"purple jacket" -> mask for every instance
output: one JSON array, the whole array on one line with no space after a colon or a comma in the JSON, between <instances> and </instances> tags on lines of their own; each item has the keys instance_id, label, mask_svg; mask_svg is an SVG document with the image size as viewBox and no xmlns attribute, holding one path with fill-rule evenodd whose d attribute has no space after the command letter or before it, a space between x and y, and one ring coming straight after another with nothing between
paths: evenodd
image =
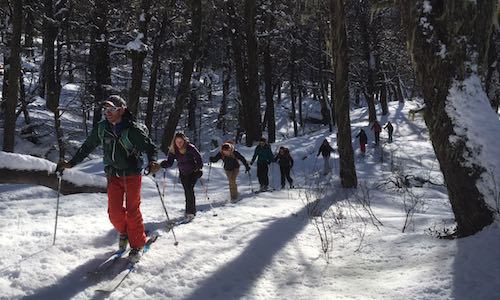
<instances>
[{"instance_id":1,"label":"purple jacket","mask_svg":"<svg viewBox=\"0 0 500 300\"><path fill-rule=\"evenodd\" d=\"M167 168L171 167L173 164L175 158L178 163L178 168L180 173L184 175L189 174L197 170L201 170L203 166L202 158L199 152L193 144L189 143L186 147L186 153L184 154L180 153L176 147L175 151L175 155L168 151L168 155L166 161L162 162L162 167Z\"/></svg>"}]
</instances>

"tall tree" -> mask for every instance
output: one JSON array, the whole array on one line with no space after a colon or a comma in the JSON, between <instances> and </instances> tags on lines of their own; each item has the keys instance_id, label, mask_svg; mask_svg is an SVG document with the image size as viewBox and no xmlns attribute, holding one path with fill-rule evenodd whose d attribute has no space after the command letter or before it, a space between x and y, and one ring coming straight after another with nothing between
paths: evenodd
<instances>
[{"instance_id":1,"label":"tall tree","mask_svg":"<svg viewBox=\"0 0 500 300\"><path fill-rule=\"evenodd\" d=\"M422 87L425 104L424 118L427 125L432 143L443 174L457 225L457 235L461 237L474 234L493 222L493 213L495 202L493 198L494 183L485 181L492 171L486 161L477 158L486 148L475 141L474 129L466 126L471 123L466 121L473 107L485 107L490 105L479 80L487 71L488 44L494 18L498 3L496 0L472 1L451 1L441 0L431 1L399 0L398 4L401 14L401 19L407 30L408 43L416 68L417 78ZM494 114L482 116L482 122L498 117ZM468 102L470 106L460 105L462 101ZM489 132L499 128L488 128Z\"/></svg>"},{"instance_id":2,"label":"tall tree","mask_svg":"<svg viewBox=\"0 0 500 300\"><path fill-rule=\"evenodd\" d=\"M271 52L272 37L271 33L274 28L275 24L274 17L274 1L270 1L270 11L267 12L265 19L265 24L268 35L265 41L263 52L264 77L265 87L266 111L266 116L268 135L268 139L269 143L274 143L276 139L275 112L274 108L273 89L273 64Z\"/></svg>"},{"instance_id":3,"label":"tall tree","mask_svg":"<svg viewBox=\"0 0 500 300\"><path fill-rule=\"evenodd\" d=\"M158 26L159 26L158 32L154 38L154 41L151 68L151 72L149 84L148 97L145 124L151 134L154 107L157 85L158 75L160 68L161 64L160 59L160 55L162 51L162 45L167 31L167 27L169 24L169 12L170 7L176 0L171 0L169 5L162 9L161 17L161 21Z\"/></svg>"},{"instance_id":4,"label":"tall tree","mask_svg":"<svg viewBox=\"0 0 500 300\"><path fill-rule=\"evenodd\" d=\"M111 85L111 70L109 53L108 28L108 21L109 7L107 1L95 1L94 6L91 12L92 27L91 28L90 63L90 68L92 76L92 90L94 97L94 103L93 126L97 125L101 118L102 103L107 95L106 94L107 86Z\"/></svg>"},{"instance_id":5,"label":"tall tree","mask_svg":"<svg viewBox=\"0 0 500 300\"><path fill-rule=\"evenodd\" d=\"M139 100L141 95L143 74L144 73L143 64L147 54L147 40L148 24L150 20L150 10L151 0L141 0L138 17L138 33L134 41L130 42L127 46L128 53L132 61L132 79L127 106L132 115L137 116L139 112Z\"/></svg>"},{"instance_id":6,"label":"tall tree","mask_svg":"<svg viewBox=\"0 0 500 300\"><path fill-rule=\"evenodd\" d=\"M340 167L340 173L341 183L344 188L357 188L357 179L354 162L354 153L352 145L349 102L348 73L348 64L346 28L345 23L344 0L330 0L331 18L332 50L333 66L335 74L335 109L337 116L337 139Z\"/></svg>"},{"instance_id":7,"label":"tall tree","mask_svg":"<svg viewBox=\"0 0 500 300\"><path fill-rule=\"evenodd\" d=\"M195 64L198 60L201 52L201 48L202 12L202 5L201 0L191 0L191 34L189 42L187 46L188 48L182 61L182 74L181 81L178 87L176 99L173 109L172 109L165 127L162 139L161 149L166 153L168 152L168 148L172 140L183 109L185 108L186 100L190 95L191 89L191 78Z\"/></svg>"},{"instance_id":8,"label":"tall tree","mask_svg":"<svg viewBox=\"0 0 500 300\"><path fill-rule=\"evenodd\" d=\"M240 27L241 21L236 11L234 0L228 0L226 4L228 12L231 29L231 39L238 90L239 90L242 106L241 105L243 119L242 123L244 127L246 135L246 145L250 146L261 137L261 133L260 98L258 72L258 55L257 40L255 31L256 15L256 0L245 0L244 5L244 21L245 27L242 31Z\"/></svg>"},{"instance_id":9,"label":"tall tree","mask_svg":"<svg viewBox=\"0 0 500 300\"><path fill-rule=\"evenodd\" d=\"M21 61L20 57L21 47L21 40L23 12L23 0L13 1L12 22L12 28L13 26L12 35L10 41L10 52L8 64L9 71L8 72L8 81L9 81L5 111L4 137L3 142L3 150L9 152L14 152L15 132L16 114L15 112L19 95L19 80L21 69Z\"/></svg>"}]
</instances>

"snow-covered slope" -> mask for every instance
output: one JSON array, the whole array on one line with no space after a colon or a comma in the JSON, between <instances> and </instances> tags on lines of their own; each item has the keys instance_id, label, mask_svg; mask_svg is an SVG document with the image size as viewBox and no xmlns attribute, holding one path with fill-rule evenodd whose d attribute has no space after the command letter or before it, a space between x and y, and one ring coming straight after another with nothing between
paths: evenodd
<instances>
[{"instance_id":1,"label":"snow-covered slope","mask_svg":"<svg viewBox=\"0 0 500 300\"><path fill-rule=\"evenodd\" d=\"M341 190L338 177L338 154L332 156L333 176L321 175L322 159L316 158L317 148L325 137L335 145L335 134L324 130L279 142L273 148L283 145L289 147L296 163L292 175L298 188L280 190L278 165L271 166L271 184L277 191L254 194L257 184L255 168L251 171L251 177L241 172L238 179L241 200L235 204L226 203L229 196L226 178L220 162L204 168L203 185L196 185L198 214L194 221L174 228L179 245L175 247L172 232L165 232L165 216L153 178L143 177L142 208L146 228L162 235L143 258L138 267L109 298L114 299L486 299L500 299L500 263L497 252L500 245L498 224L491 226L475 236L456 241L440 240L426 233L429 228L439 230L453 226L453 217L439 170L423 121L417 116L413 122L406 117L413 103L391 103L390 115L382 118L381 125L390 119L395 128L393 144L386 143L386 134L382 133L382 147L376 148L370 142L366 157L360 156L357 141L353 139L359 187L356 191ZM86 194L61 196L56 245L51 247L54 227L56 192L43 187L20 185L0 185L0 240L2 252L0 256L0 299L11 299L27 297L34 299L84 299L106 297L96 291L109 277L98 280L87 274L117 248L117 236L107 218L105 194ZM165 199L170 218L182 216L184 207L184 196L181 184L177 183L175 168L157 177L161 188L165 190ZM427 179L432 182L405 191L396 189L390 180L396 181L399 175ZM373 142L367 122L366 110L362 109L352 113L353 137L363 126ZM101 164L99 159L94 159L74 168L94 173ZM407 208L415 205L413 220L402 234ZM243 155L250 160L254 148L238 146ZM369 208L383 226L367 213ZM322 245L319 232L328 241Z\"/></svg>"}]
</instances>

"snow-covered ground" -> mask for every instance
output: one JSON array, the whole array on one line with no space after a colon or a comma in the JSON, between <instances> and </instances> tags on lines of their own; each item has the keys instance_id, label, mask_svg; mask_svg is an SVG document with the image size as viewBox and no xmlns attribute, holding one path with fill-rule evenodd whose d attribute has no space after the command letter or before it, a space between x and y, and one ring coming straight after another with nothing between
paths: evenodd
<instances>
[{"instance_id":1,"label":"snow-covered ground","mask_svg":"<svg viewBox=\"0 0 500 300\"><path fill-rule=\"evenodd\" d=\"M241 172L239 176L240 201L235 204L226 203L229 196L226 178L220 162L204 168L203 184L196 187L198 214L193 222L174 228L179 245L175 246L172 232L165 232L166 217L152 177L143 177L142 210L146 228L161 233L160 237L141 261L136 271L111 295L103 295L95 291L111 277L105 275L100 281L87 274L117 248L117 236L107 218L105 194L82 194L61 196L56 245L52 246L57 193L45 187L21 185L0 185L0 238L2 253L0 257L0 299L27 298L36 299L86 299L90 298L133 299L500 299L500 260L498 256L500 227L496 223L472 237L452 241L439 239L428 233L453 227L453 217L437 162L422 119L409 120L407 112L415 104L391 103L389 116L381 118L381 124L391 121L395 128L393 144L386 143L386 132L382 133L382 147L373 146L373 136L368 126L366 108L352 113L353 136L364 126L370 141L366 157L360 156L357 142L353 137L359 188L354 191L341 190L338 175L338 154L332 156L333 176L322 176L323 160L316 157L317 149L325 137L335 146L335 134L324 130L278 142L272 148L283 145L289 147L296 163L292 174L298 188L280 190L278 165L271 166L270 182L277 191L255 194L257 183L254 167L250 177ZM171 218L182 216L184 207L183 187L177 182L175 169L171 169L157 177L161 188L165 190L166 205ZM415 176L433 181L420 187L398 190L388 181L397 179L397 174ZM93 157L73 169L90 173L101 168L101 159ZM407 208L415 205L413 220L402 234ZM250 160L254 148L238 146L243 155ZM109 273L117 272L122 264ZM205 150L204 159L211 154Z\"/></svg>"}]
</instances>

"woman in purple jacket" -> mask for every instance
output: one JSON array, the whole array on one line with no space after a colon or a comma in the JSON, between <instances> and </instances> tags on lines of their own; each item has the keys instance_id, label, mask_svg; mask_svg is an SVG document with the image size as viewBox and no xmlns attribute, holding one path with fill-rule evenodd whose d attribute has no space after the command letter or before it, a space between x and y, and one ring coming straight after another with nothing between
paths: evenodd
<instances>
[{"instance_id":1,"label":"woman in purple jacket","mask_svg":"<svg viewBox=\"0 0 500 300\"><path fill-rule=\"evenodd\" d=\"M168 168L173 165L174 159L177 160L177 165L179 170L181 183L184 189L186 201L185 212L185 216L188 218L194 218L196 211L194 188L197 181L202 175L202 170L203 164L201 156L199 152L193 144L189 143L189 139L182 133L179 132L175 134L166 159L161 163L161 167Z\"/></svg>"}]
</instances>

